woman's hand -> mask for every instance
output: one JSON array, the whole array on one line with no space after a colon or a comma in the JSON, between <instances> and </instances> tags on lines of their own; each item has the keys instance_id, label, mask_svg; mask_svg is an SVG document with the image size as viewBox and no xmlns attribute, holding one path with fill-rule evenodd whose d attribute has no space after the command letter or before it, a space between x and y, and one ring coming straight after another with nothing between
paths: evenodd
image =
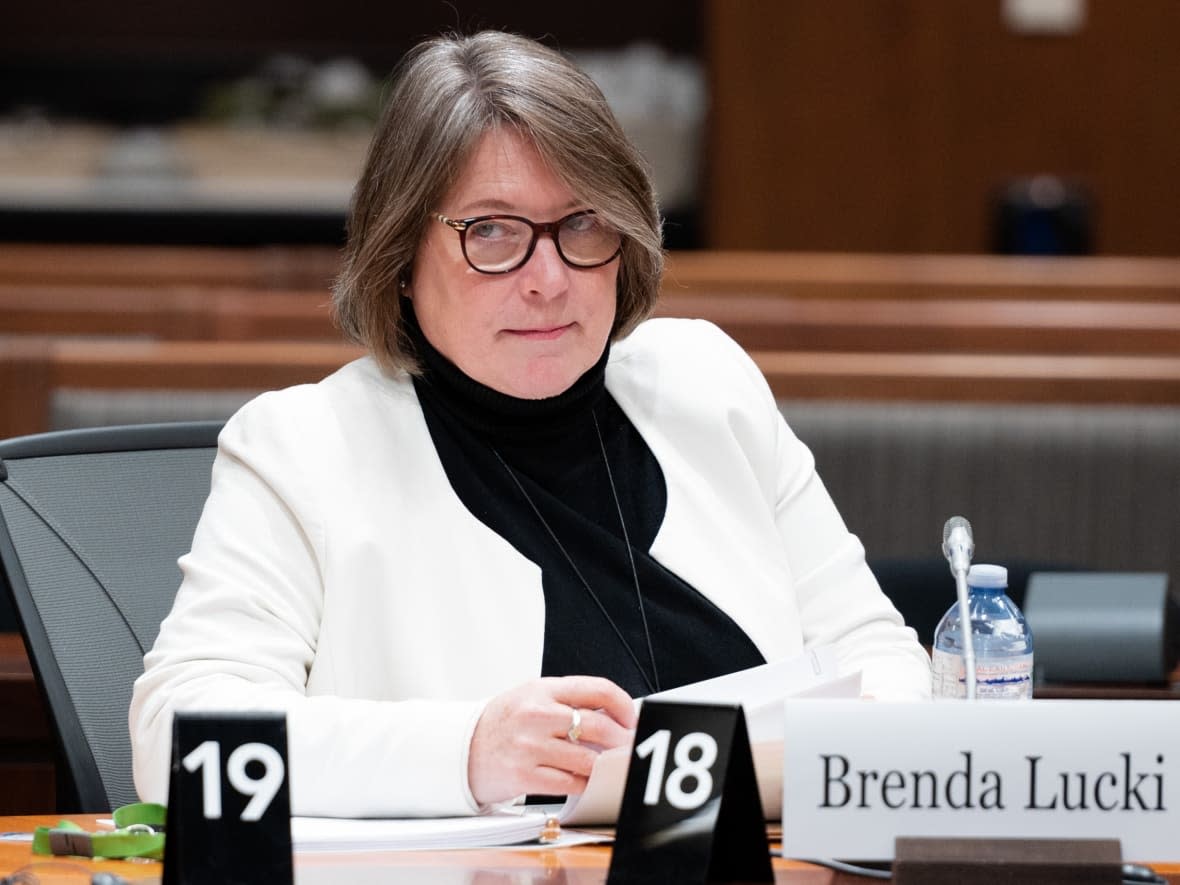
<instances>
[{"instance_id":1,"label":"woman's hand","mask_svg":"<svg viewBox=\"0 0 1180 885\"><path fill-rule=\"evenodd\" d=\"M605 679L586 675L535 679L490 699L478 721L471 740L468 765L469 788L480 805L503 801L522 794L569 795L583 792L598 752L629 742L637 717L632 700L620 687ZM580 717L580 734L575 742L568 737L576 709Z\"/></svg>"}]
</instances>

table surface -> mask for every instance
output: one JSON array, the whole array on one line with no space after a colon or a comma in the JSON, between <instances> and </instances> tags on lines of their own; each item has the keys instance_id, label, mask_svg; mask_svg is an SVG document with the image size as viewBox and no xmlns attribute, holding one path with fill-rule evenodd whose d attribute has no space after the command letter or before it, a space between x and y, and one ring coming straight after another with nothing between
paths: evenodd
<instances>
[{"instance_id":1,"label":"table surface","mask_svg":"<svg viewBox=\"0 0 1180 885\"><path fill-rule=\"evenodd\" d=\"M467 885L516 885L605 882L611 852L607 845L583 845L556 849L471 849L448 851L369 852L302 854L295 858L295 880L302 885L345 883L352 885L390 881L395 876L399 885L418 883L463 883ZM0 874L8 874L30 864L43 885L80 882L82 870L91 873L101 870L117 873L131 883L159 882L163 865L155 862L99 861L83 858L54 858L33 856L29 842L0 841ZM796 885L833 885L844 881L829 870L801 862L774 859L775 882ZM32 832L35 827L69 819L91 831L98 830L96 815L33 815L0 817L0 833Z\"/></svg>"},{"instance_id":2,"label":"table surface","mask_svg":"<svg viewBox=\"0 0 1180 885\"><path fill-rule=\"evenodd\" d=\"M585 845L554 849L474 849L450 851L364 852L296 855L295 878L299 885L338 883L360 885L396 880L401 885L420 883L463 883L467 885L582 885L605 882L610 859L610 846ZM82 874L103 871L115 872L131 883L159 882L163 865L155 862L98 861L82 858L53 858L33 856L28 842L0 841L0 874L7 874L31 864L42 885L82 882ZM869 880L838 873L804 862L774 859L775 882L796 885L862 885ZM31 832L37 826L55 824L62 816L37 815L0 817L0 833ZM1180 863L1152 865L1171 882L1180 884ZM96 815L72 815L66 817L91 831L98 829Z\"/></svg>"}]
</instances>

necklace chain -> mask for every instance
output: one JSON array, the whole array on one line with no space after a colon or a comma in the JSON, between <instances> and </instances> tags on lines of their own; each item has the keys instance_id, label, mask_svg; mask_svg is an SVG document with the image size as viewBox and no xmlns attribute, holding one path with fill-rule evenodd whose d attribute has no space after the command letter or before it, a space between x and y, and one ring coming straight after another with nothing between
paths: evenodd
<instances>
[{"instance_id":1,"label":"necklace chain","mask_svg":"<svg viewBox=\"0 0 1180 885\"><path fill-rule=\"evenodd\" d=\"M623 513L596 413L592 410L591 415L620 524L624 543L627 551L639 612L651 668L651 677L640 661L631 646L544 516L516 474L494 446L490 447L493 453L513 481L541 524L613 631L639 672L650 693L659 691L660 682L633 551Z\"/></svg>"}]
</instances>

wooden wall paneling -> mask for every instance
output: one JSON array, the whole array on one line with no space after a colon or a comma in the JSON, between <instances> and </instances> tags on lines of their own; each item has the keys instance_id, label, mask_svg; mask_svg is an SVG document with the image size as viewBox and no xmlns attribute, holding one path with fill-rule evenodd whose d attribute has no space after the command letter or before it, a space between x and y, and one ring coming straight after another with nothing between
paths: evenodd
<instances>
[{"instance_id":1,"label":"wooden wall paneling","mask_svg":"<svg viewBox=\"0 0 1180 885\"><path fill-rule=\"evenodd\" d=\"M1085 26L1069 37L1024 36L1006 29L996 11L998 3L957 4L964 21L956 51L956 139L960 157L954 182L957 200L968 201L987 194L1005 176L1057 173L1089 185L1095 200L1096 250L1105 254L1180 255L1180 228L1173 219L1180 196L1180 128L1176 124L1176 108L1180 106L1180 56L1175 47L1180 34L1180 4L1167 0L1141 0L1131 4L1118 0L1087 0Z\"/></svg>"},{"instance_id":2,"label":"wooden wall paneling","mask_svg":"<svg viewBox=\"0 0 1180 885\"><path fill-rule=\"evenodd\" d=\"M1010 177L1048 172L1081 179L1097 199L1097 248L1107 254L1180 255L1180 226L1174 223L1174 207L1180 200L1180 127L1175 126L1175 108L1180 105L1179 5L1169 0L1088 0L1086 23L1076 35L1057 37L1020 35L1003 24L1000 0L970 3L918 0L865 3L858 0L749 0L741 3L707 0L706 53L711 91L705 219L708 246L720 248L916 252L979 252L991 248L990 207L997 187Z\"/></svg>"},{"instance_id":3,"label":"wooden wall paneling","mask_svg":"<svg viewBox=\"0 0 1180 885\"><path fill-rule=\"evenodd\" d=\"M840 249L848 251L946 251L938 200L949 171L949 132L935 123L948 112L947 55L953 48L940 38L953 23L955 4L906 0L884 3L757 0L739 3L714 0L707 4L706 53L711 91L705 214L708 245L715 248L759 249Z\"/></svg>"}]
</instances>

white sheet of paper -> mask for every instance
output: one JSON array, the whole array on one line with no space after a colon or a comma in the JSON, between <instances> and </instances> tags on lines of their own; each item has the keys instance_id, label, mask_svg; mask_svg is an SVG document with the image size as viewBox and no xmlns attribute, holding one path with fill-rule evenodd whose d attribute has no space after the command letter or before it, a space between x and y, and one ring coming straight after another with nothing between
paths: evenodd
<instances>
[{"instance_id":1,"label":"white sheet of paper","mask_svg":"<svg viewBox=\"0 0 1180 885\"><path fill-rule=\"evenodd\" d=\"M856 698L860 696L860 671L838 679L835 652L826 646L789 658L652 695L648 699L679 702L741 704L744 708L764 814L767 819L777 819L782 813L783 702L787 697L832 698ZM632 747L628 745L602 752L596 761L585 792L568 800L559 815L562 822L573 826L612 825L618 817Z\"/></svg>"}]
</instances>

